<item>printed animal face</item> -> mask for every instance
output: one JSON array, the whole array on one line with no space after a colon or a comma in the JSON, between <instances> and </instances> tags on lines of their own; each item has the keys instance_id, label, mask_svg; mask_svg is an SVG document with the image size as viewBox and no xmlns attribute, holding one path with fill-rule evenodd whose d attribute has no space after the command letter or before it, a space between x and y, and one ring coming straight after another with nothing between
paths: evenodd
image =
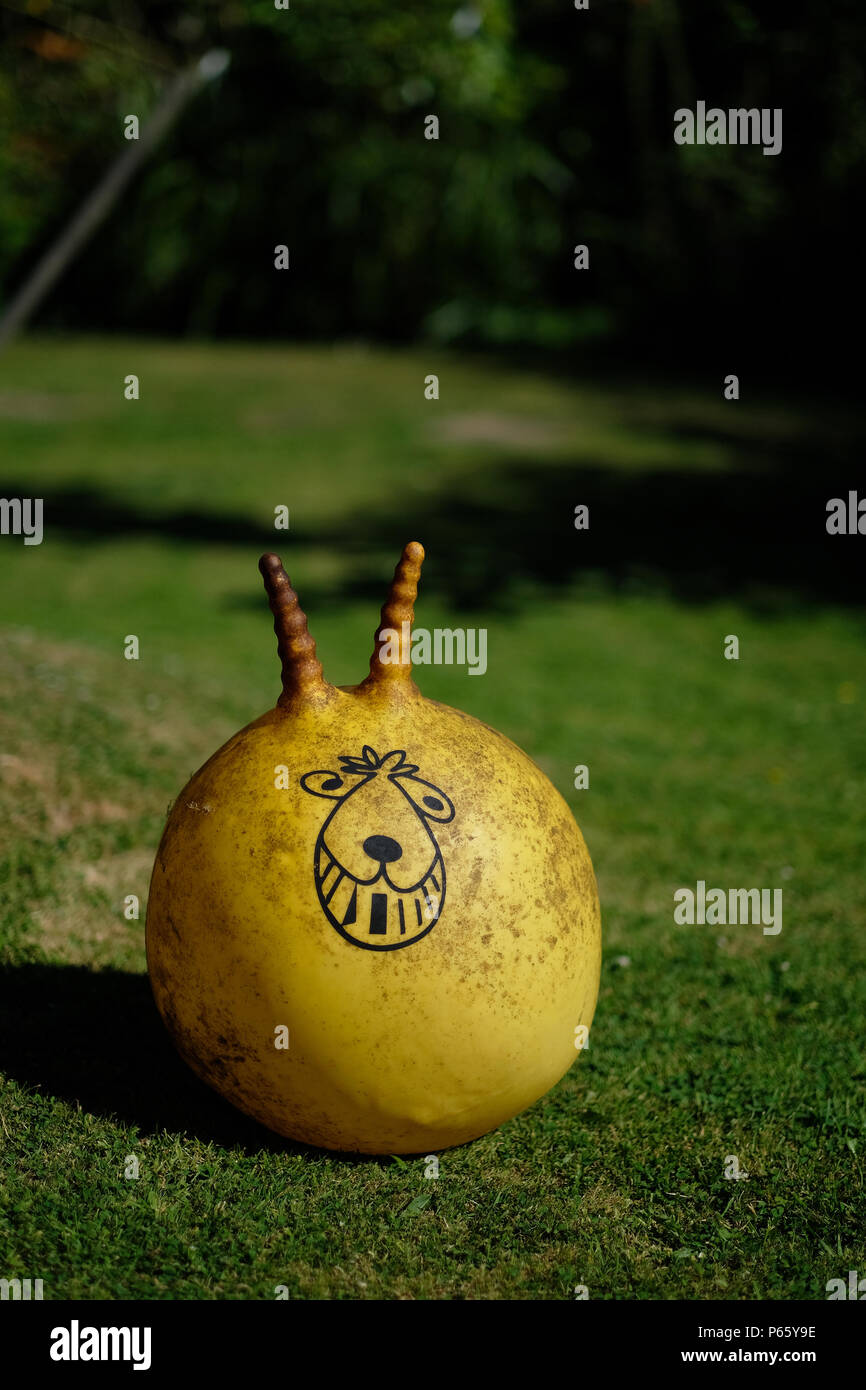
<instances>
[{"instance_id":1,"label":"printed animal face","mask_svg":"<svg viewBox=\"0 0 866 1390\"><path fill-rule=\"evenodd\" d=\"M456 814L449 797L435 785L417 776L418 766L407 761L405 751L393 750L381 757L367 745L360 756L339 755L340 769L310 771L299 780L307 792L337 802L320 829L315 848L314 874L319 899L328 920L346 940L367 950L391 950L415 943L432 929L442 912L446 889L445 866L430 824L447 824Z\"/></svg>"}]
</instances>

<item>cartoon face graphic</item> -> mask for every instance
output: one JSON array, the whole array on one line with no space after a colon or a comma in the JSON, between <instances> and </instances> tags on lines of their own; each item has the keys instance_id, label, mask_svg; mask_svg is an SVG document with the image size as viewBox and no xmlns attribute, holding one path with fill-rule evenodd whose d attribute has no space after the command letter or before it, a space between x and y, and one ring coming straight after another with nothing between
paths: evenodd
<instances>
[{"instance_id":1,"label":"cartoon face graphic","mask_svg":"<svg viewBox=\"0 0 866 1390\"><path fill-rule=\"evenodd\" d=\"M430 823L448 824L456 815L452 802L442 790L417 776L418 766L407 761L405 751L393 750L381 757L369 746L364 746L361 756L339 755L340 769L307 772L299 781L307 792L336 802L316 838L314 872L318 897L328 920L346 940L367 950L388 951L416 943L432 929L443 911L446 887L445 866Z\"/></svg>"}]
</instances>

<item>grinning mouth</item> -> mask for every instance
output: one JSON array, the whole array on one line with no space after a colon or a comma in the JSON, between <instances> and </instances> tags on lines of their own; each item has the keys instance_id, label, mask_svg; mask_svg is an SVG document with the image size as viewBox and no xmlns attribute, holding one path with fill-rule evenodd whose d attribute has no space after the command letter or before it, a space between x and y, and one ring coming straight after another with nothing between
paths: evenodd
<instances>
[{"instance_id":1,"label":"grinning mouth","mask_svg":"<svg viewBox=\"0 0 866 1390\"><path fill-rule=\"evenodd\" d=\"M384 866L372 883L362 883L353 878L320 842L316 850L315 876L318 895L328 919L345 938L368 949L386 950L409 944L418 939L432 928L441 913L445 892L444 866L438 853L424 880L409 890L400 891L391 884Z\"/></svg>"}]
</instances>

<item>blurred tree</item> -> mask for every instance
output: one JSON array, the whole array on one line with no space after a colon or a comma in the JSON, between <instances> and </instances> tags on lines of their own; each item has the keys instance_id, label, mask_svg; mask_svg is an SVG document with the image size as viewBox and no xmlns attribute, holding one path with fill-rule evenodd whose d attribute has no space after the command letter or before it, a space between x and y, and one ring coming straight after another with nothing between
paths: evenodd
<instances>
[{"instance_id":1,"label":"blurred tree","mask_svg":"<svg viewBox=\"0 0 866 1390\"><path fill-rule=\"evenodd\" d=\"M412 10L383 0L296 1L281 11L270 1L90 0L87 16L49 0L20 0L0 10L0 129L0 276L8 295L117 150L126 112L148 113L164 73L214 45L231 50L231 71L197 101L46 309L44 321L108 329L279 336L378 335L399 341L423 331L453 342L561 347L577 343L653 357L700 347L722 364L736 348L743 368L743 316L753 325L745 350L772 362L785 353L811 352L826 365L832 308L857 263L856 232L846 205L866 140L866 113L861 66L866 17L856 0L795 0L770 21L746 0L708 0L697 10L673 0L609 0L583 13L562 0L433 0ZM784 108L784 153L770 158L753 148L674 145L673 111L699 98L720 105ZM591 246L590 272L574 271L571 248L579 241ZM274 246L290 245L292 271L274 270ZM424 116L439 116L440 140L424 140Z\"/></svg>"}]
</instances>

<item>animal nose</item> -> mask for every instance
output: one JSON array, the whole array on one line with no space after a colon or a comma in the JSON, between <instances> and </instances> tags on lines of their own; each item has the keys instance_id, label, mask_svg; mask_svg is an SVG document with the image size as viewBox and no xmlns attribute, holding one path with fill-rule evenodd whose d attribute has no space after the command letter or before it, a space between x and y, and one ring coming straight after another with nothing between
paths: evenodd
<instances>
[{"instance_id":1,"label":"animal nose","mask_svg":"<svg viewBox=\"0 0 866 1390\"><path fill-rule=\"evenodd\" d=\"M401 858L403 853L401 845L390 837L379 835L374 835L367 838L363 843L363 850L370 857L380 863L391 863Z\"/></svg>"}]
</instances>

